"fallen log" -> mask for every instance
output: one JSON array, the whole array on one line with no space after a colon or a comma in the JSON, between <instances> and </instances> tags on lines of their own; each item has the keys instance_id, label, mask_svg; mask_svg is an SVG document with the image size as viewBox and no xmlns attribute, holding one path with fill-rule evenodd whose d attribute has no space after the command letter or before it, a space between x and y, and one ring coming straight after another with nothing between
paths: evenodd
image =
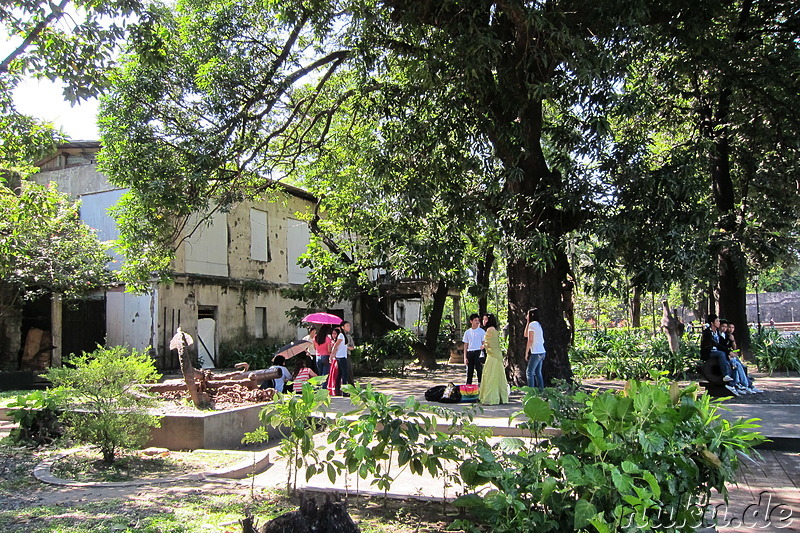
<instances>
[{"instance_id":1,"label":"fallen log","mask_svg":"<svg viewBox=\"0 0 800 533\"><path fill-rule=\"evenodd\" d=\"M278 370L261 370L245 373L239 372L235 372L223 374L213 374L206 372L196 372L194 382L195 390L199 393L206 390L215 390L223 386L240 385L248 389L256 389L266 380L279 378L282 373ZM183 379L171 379L160 383L148 384L143 384L142 387L148 391L154 393L160 393L180 391L191 391ZM209 380L207 376L209 374L214 377Z\"/></svg>"}]
</instances>

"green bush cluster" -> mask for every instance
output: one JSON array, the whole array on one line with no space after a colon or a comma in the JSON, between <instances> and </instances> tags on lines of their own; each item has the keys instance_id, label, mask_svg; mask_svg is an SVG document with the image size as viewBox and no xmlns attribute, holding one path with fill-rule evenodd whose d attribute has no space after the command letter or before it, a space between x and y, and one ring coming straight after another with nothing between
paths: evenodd
<instances>
[{"instance_id":1,"label":"green bush cluster","mask_svg":"<svg viewBox=\"0 0 800 533\"><path fill-rule=\"evenodd\" d=\"M389 375L403 375L406 365L414 359L413 343L420 341L416 334L409 330L402 328L389 332L382 336L373 338L361 344L351 353L354 371L362 375L376 374Z\"/></svg>"},{"instance_id":2,"label":"green bush cluster","mask_svg":"<svg viewBox=\"0 0 800 533\"><path fill-rule=\"evenodd\" d=\"M141 447L150 438L151 428L159 426L159 418L148 413L146 409L154 405L156 399L136 385L156 381L159 377L153 360L147 353L119 346L106 348L99 346L96 351L71 358L67 367L50 369L48 375L61 399L59 407L63 412L61 419L68 428L68 435L78 441L94 445L100 450L106 463L112 463L120 449L135 449Z\"/></svg>"},{"instance_id":3,"label":"green bush cluster","mask_svg":"<svg viewBox=\"0 0 800 533\"><path fill-rule=\"evenodd\" d=\"M10 433L10 437L13 442L20 444L45 445L50 444L63 434L63 427L58 418L60 406L64 399L63 394L58 391L35 390L27 394L18 396L11 402L7 404L11 418L17 425Z\"/></svg>"},{"instance_id":4,"label":"green bush cluster","mask_svg":"<svg viewBox=\"0 0 800 533\"><path fill-rule=\"evenodd\" d=\"M764 437L752 431L753 421L730 423L716 413L719 403L706 395L698 395L697 384L682 390L676 384L631 382L623 392L577 393L566 402L562 398L549 402L529 392L524 399L525 428L540 438L546 425L560 427L561 435L532 441L515 438L505 439L496 445L478 441L476 450L461 466L462 481L475 489L490 484L490 489L480 495L473 493L462 497L455 503L468 509L485 525L498 532L539 531L695 531L713 510L705 507L713 489L726 496L726 483L732 482L742 454L748 454ZM480 530L466 521L455 524L471 532Z\"/></svg>"},{"instance_id":5,"label":"green bush cluster","mask_svg":"<svg viewBox=\"0 0 800 533\"><path fill-rule=\"evenodd\" d=\"M220 366L224 368L233 368L234 364L241 362L245 362L249 364L251 369L263 369L272 366L272 362L275 352L286 343L274 342L263 342L248 346L237 348L232 348L224 345L220 347Z\"/></svg>"},{"instance_id":6,"label":"green bush cluster","mask_svg":"<svg viewBox=\"0 0 800 533\"><path fill-rule=\"evenodd\" d=\"M664 372L671 378L683 378L687 372L695 372L699 356L699 347L695 341L682 340L679 352L674 353L670 351L667 339L664 334L654 335L646 330L598 329L576 337L576 343L570 350L570 358L575 375L581 378L600 376L610 379L647 379L651 371Z\"/></svg>"},{"instance_id":7,"label":"green bush cluster","mask_svg":"<svg viewBox=\"0 0 800 533\"><path fill-rule=\"evenodd\" d=\"M768 372L771 374L776 371L800 371L800 335L793 334L788 336L782 336L779 331L773 328L765 328L760 333L756 332L752 337L751 350L756 359L759 370Z\"/></svg>"},{"instance_id":8,"label":"green bush cluster","mask_svg":"<svg viewBox=\"0 0 800 533\"><path fill-rule=\"evenodd\" d=\"M441 407L422 405L411 397L401 406L369 387L346 386L357 409L332 421L327 438L330 449L324 457L314 451L310 435L314 428L307 421L312 405L321 403L308 384L301 400L283 397L282 402L303 402L308 408L278 409L287 416L270 416L265 420L294 428L289 446L296 468L305 467L307 479L318 473L326 473L332 483L345 472L367 480L387 492L400 470L442 478L446 485L461 484L465 493L455 503L470 512L471 518L457 520L452 527L472 531L518 532L523 531L693 531L705 523L713 509L707 506L712 489L726 497L726 484L733 481L741 456L747 456L764 437L754 431L754 420L729 422L718 415L719 401L698 393L697 384L684 389L663 380L652 383L630 381L624 391L568 394L552 390L543 399L537 391L527 388L522 411L512 417L518 427L528 432L531 438L510 437L490 441L488 430L475 426L472 412L455 412ZM543 430L555 426L562 432L554 437ZM293 423L292 417L302 417L302 424Z\"/></svg>"}]
</instances>

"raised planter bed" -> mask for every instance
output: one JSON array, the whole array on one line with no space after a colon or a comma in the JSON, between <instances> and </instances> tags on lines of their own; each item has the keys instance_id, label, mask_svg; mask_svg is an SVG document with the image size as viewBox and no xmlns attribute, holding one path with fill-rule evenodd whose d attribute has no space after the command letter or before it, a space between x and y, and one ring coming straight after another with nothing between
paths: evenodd
<instances>
[{"instance_id":1,"label":"raised planter bed","mask_svg":"<svg viewBox=\"0 0 800 533\"><path fill-rule=\"evenodd\" d=\"M214 411L191 411L165 414L161 421L161 427L153 429L151 438L147 445L175 450L214 449L235 449L243 447L241 440L245 433L253 431L261 425L259 414L268 403L260 403ZM271 440L280 438L280 432L270 429ZM163 414L155 409L152 414Z\"/></svg>"}]
</instances>

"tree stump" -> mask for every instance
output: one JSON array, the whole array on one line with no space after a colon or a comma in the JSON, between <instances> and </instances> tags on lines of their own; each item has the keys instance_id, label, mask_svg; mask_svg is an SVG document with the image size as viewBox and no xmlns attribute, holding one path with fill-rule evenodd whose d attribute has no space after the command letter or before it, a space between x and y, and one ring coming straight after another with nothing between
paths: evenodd
<instances>
[{"instance_id":1,"label":"tree stump","mask_svg":"<svg viewBox=\"0 0 800 533\"><path fill-rule=\"evenodd\" d=\"M244 533L360 533L360 530L348 513L344 502L332 501L328 495L324 504L318 507L315 498L301 498L299 510L286 513L275 518L259 527L255 523L254 517L248 513L245 519L240 521Z\"/></svg>"},{"instance_id":2,"label":"tree stump","mask_svg":"<svg viewBox=\"0 0 800 533\"><path fill-rule=\"evenodd\" d=\"M662 300L663 313L661 323L661 328L666 331L670 348L670 349L674 354L679 350L680 344L680 337L682 337L684 333L684 325L679 319L677 315L677 309L673 310L671 315L667 300Z\"/></svg>"},{"instance_id":3,"label":"tree stump","mask_svg":"<svg viewBox=\"0 0 800 533\"><path fill-rule=\"evenodd\" d=\"M210 398L206 393L199 390L195 381L196 372L192 364L192 354L196 355L196 347L191 336L185 333L179 326L169 345L170 350L177 353L188 392L196 408L203 408L210 404Z\"/></svg>"}]
</instances>

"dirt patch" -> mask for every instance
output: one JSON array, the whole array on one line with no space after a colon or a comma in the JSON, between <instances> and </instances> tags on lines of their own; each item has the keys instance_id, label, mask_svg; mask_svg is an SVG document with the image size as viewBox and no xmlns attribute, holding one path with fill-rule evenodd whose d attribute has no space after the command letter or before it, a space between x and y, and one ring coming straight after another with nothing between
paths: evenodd
<instances>
[{"instance_id":1,"label":"dirt patch","mask_svg":"<svg viewBox=\"0 0 800 533\"><path fill-rule=\"evenodd\" d=\"M236 384L220 387L211 397L211 402L207 411L218 411L272 401L275 393L274 389L249 389L240 385ZM170 391L159 393L159 405L151 411L163 414L198 412L198 410L193 404L189 395L188 391Z\"/></svg>"}]
</instances>

